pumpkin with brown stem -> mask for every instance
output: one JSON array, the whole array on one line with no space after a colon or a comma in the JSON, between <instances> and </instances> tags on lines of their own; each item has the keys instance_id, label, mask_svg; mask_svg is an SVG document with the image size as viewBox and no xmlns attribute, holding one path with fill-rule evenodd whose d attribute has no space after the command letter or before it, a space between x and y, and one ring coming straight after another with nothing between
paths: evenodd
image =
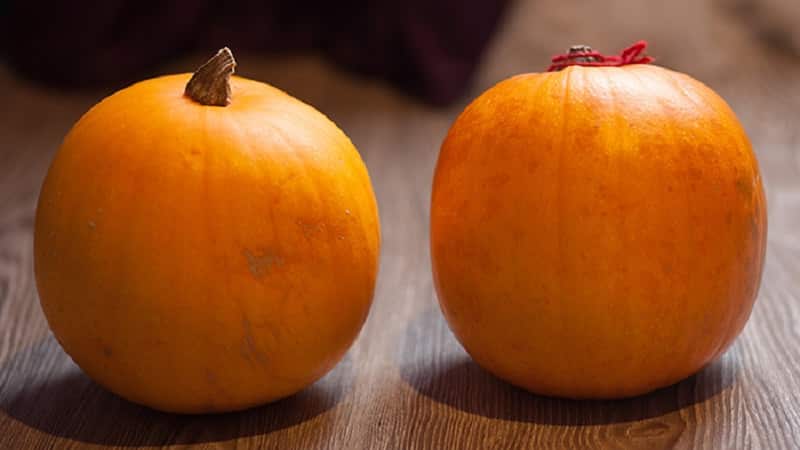
<instances>
[{"instance_id":1,"label":"pumpkin with brown stem","mask_svg":"<svg viewBox=\"0 0 800 450\"><path fill-rule=\"evenodd\" d=\"M329 120L313 108L268 85L231 76L235 62L225 48L194 74L166 76L135 84L108 97L85 114L66 137L44 181L38 205L35 232L35 273L43 310L57 339L79 366L97 382L129 400L163 410L194 413L238 410L291 395L319 378L337 363L358 334L371 304L378 263L380 234L376 203L365 166L348 138Z\"/></svg>"},{"instance_id":2,"label":"pumpkin with brown stem","mask_svg":"<svg viewBox=\"0 0 800 450\"><path fill-rule=\"evenodd\" d=\"M686 75L648 64L650 58L642 55L645 43L638 43L619 56L607 57L582 46L554 59L550 72L518 75L496 85L473 101L456 120L442 146L433 186L431 220L431 249L435 281L441 307L454 333L477 363L507 381L537 393L577 398L611 398L637 395L677 382L721 355L744 327L756 297L764 260L766 229L765 199L759 169L746 134L728 105L709 88Z\"/></svg>"}]
</instances>

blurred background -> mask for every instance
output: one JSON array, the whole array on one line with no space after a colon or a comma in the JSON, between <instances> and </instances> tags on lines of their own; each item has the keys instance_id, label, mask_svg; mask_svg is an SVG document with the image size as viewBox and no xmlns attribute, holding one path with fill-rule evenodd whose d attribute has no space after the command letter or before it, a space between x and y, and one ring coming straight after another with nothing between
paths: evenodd
<instances>
[{"instance_id":1,"label":"blurred background","mask_svg":"<svg viewBox=\"0 0 800 450\"><path fill-rule=\"evenodd\" d=\"M447 105L465 96L477 72L482 86L489 77L501 78L515 72L539 70L546 65L548 55L575 43L588 43L610 51L641 38L652 40L660 63L691 71L728 69L732 59L749 59L740 63L753 66L755 54L771 50L800 54L800 33L795 26L800 20L800 3L794 0L679 0L670 2L622 0L589 1L511 0L344 0L340 1L244 0L226 2L211 0L128 0L52 2L46 5L23 0L2 1L3 54L19 76L67 89L100 86L115 88L164 72L166 65L186 54L197 53L208 55L225 44L238 53L245 51L272 59L311 54L350 73L383 80L397 88L433 105Z\"/></svg>"}]
</instances>

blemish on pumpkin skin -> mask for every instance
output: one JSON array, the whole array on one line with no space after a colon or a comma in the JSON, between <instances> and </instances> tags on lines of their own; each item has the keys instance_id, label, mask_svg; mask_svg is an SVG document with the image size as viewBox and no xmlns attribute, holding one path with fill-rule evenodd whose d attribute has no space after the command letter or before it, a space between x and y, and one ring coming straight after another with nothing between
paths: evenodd
<instances>
[{"instance_id":1,"label":"blemish on pumpkin skin","mask_svg":"<svg viewBox=\"0 0 800 450\"><path fill-rule=\"evenodd\" d=\"M209 369L205 369L205 378L209 386L215 389L218 393L224 397L229 395L225 388L220 381L217 375L217 373ZM216 408L213 404L209 404L206 408L208 410L215 410Z\"/></svg>"},{"instance_id":2,"label":"blemish on pumpkin skin","mask_svg":"<svg viewBox=\"0 0 800 450\"><path fill-rule=\"evenodd\" d=\"M283 260L281 257L269 252L262 252L259 254L254 253L248 249L244 249L244 255L247 261L249 272L256 278L261 278L267 274L270 268L276 265L283 265Z\"/></svg>"},{"instance_id":3,"label":"blemish on pumpkin skin","mask_svg":"<svg viewBox=\"0 0 800 450\"><path fill-rule=\"evenodd\" d=\"M96 223L93 221L88 221L87 225L90 229L94 230L96 227Z\"/></svg>"},{"instance_id":4,"label":"blemish on pumpkin skin","mask_svg":"<svg viewBox=\"0 0 800 450\"><path fill-rule=\"evenodd\" d=\"M511 177L507 174L498 174L490 177L486 180L487 186L492 187L500 187L506 184L510 181Z\"/></svg>"},{"instance_id":5,"label":"blemish on pumpkin skin","mask_svg":"<svg viewBox=\"0 0 800 450\"><path fill-rule=\"evenodd\" d=\"M748 197L752 196L753 186L751 182L744 178L740 178L735 181L735 186L738 192L742 194L743 196Z\"/></svg>"},{"instance_id":6,"label":"blemish on pumpkin skin","mask_svg":"<svg viewBox=\"0 0 800 450\"><path fill-rule=\"evenodd\" d=\"M102 351L104 356L110 358L113 354L113 352L111 348L107 346L103 346Z\"/></svg>"},{"instance_id":7,"label":"blemish on pumpkin skin","mask_svg":"<svg viewBox=\"0 0 800 450\"><path fill-rule=\"evenodd\" d=\"M211 384L215 384L219 381L215 373L210 370L206 369L205 373L206 377L206 380Z\"/></svg>"},{"instance_id":8,"label":"blemish on pumpkin skin","mask_svg":"<svg viewBox=\"0 0 800 450\"><path fill-rule=\"evenodd\" d=\"M255 360L258 364L266 365L268 361L266 354L258 349L255 340L250 322L247 317L243 316L242 319L242 326L244 334L242 340L242 344L241 353L244 358L251 361Z\"/></svg>"},{"instance_id":9,"label":"blemish on pumpkin skin","mask_svg":"<svg viewBox=\"0 0 800 450\"><path fill-rule=\"evenodd\" d=\"M312 223L306 222L302 220L297 220L296 223L301 229L305 238L309 239L315 234L324 232L326 228L325 223L321 222L317 223Z\"/></svg>"}]
</instances>

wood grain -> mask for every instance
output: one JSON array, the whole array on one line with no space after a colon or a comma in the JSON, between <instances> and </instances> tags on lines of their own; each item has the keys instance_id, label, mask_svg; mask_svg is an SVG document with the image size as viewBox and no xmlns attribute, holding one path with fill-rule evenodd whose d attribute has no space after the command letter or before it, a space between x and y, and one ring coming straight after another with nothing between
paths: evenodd
<instances>
[{"instance_id":1,"label":"wood grain","mask_svg":"<svg viewBox=\"0 0 800 450\"><path fill-rule=\"evenodd\" d=\"M731 350L697 375L653 394L617 402L583 402L537 397L500 382L473 364L451 335L438 310L432 285L427 239L430 186L438 145L462 104L443 111L420 105L376 82L351 77L312 57L266 59L252 55L237 55L242 75L271 82L319 108L346 130L361 151L372 176L380 206L383 231L382 263L374 305L361 336L340 366L314 386L289 399L241 413L212 416L181 416L158 413L123 401L89 381L57 346L39 309L32 271L32 226L39 184L63 135L80 115L110 90L74 93L54 92L22 80L0 67L0 92L11 106L0 109L0 394L0 449L97 448L129 447L405 449L490 448L655 448L771 449L800 448L800 130L800 58L767 46L725 2L684 0L670 2L611 0L595 6L576 0L518 2L489 52L473 89L473 95L511 74L544 68L550 55L580 41L611 52L641 37L649 38L658 63L689 73L711 85L729 101L749 131L764 172L769 204L769 249L763 284L750 323ZM177 61L163 72L183 71L202 62L198 59Z\"/></svg>"}]
</instances>

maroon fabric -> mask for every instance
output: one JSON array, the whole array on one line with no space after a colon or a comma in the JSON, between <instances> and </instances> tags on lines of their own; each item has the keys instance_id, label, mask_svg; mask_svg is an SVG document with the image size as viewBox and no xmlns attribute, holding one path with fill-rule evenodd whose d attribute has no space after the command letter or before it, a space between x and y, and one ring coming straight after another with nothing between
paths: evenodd
<instances>
[{"instance_id":1,"label":"maroon fabric","mask_svg":"<svg viewBox=\"0 0 800 450\"><path fill-rule=\"evenodd\" d=\"M121 84L149 75L156 65L185 51L212 52L225 45L233 49L269 52L288 51L320 51L336 62L361 73L383 77L404 89L437 104L449 103L463 93L476 67L482 52L499 21L508 0L358 0L266 1L244 0L229 2L210 0L127 0L49 2L45 5L29 0L11 1L2 22L4 53L8 60L23 73L40 80L64 85Z\"/></svg>"}]
</instances>

